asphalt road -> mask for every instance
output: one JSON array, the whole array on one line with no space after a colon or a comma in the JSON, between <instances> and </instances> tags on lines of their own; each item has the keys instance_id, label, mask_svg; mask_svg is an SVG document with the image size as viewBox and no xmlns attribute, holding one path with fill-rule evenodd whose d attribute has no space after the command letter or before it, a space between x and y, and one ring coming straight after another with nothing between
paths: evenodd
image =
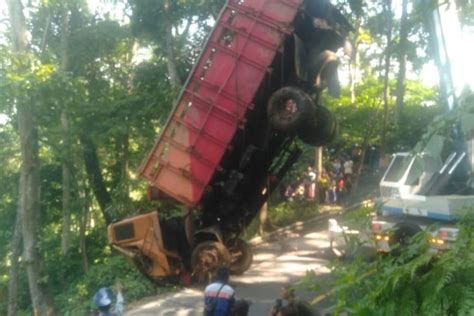
<instances>
[{"instance_id":1,"label":"asphalt road","mask_svg":"<svg viewBox=\"0 0 474 316\"><path fill-rule=\"evenodd\" d=\"M262 244L254 249L254 262L251 268L242 276L231 276L230 284L236 289L237 298L244 298L253 301L248 315L262 316L267 315L279 294L282 285L289 282L293 282L305 275L306 271L313 270L324 279L323 275L327 275L329 271L326 265L333 254L329 249L329 244L327 240L327 230L320 228L315 228L312 232L290 233L271 243ZM203 307L203 287L187 288L176 293L147 298L128 307L125 315L129 316L142 315L185 316L202 315ZM309 294L296 291L297 295L306 299L310 298ZM319 225L326 227L326 221Z\"/></svg>"}]
</instances>

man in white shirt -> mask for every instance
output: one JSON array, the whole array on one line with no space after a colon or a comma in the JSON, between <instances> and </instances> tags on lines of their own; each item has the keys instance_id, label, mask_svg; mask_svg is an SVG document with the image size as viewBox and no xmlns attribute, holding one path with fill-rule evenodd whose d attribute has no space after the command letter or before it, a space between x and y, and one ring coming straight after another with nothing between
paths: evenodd
<instances>
[{"instance_id":1,"label":"man in white shirt","mask_svg":"<svg viewBox=\"0 0 474 316\"><path fill-rule=\"evenodd\" d=\"M345 161L343 166L344 168L344 174L347 178L348 177L352 176L353 172L353 161L349 159Z\"/></svg>"}]
</instances>

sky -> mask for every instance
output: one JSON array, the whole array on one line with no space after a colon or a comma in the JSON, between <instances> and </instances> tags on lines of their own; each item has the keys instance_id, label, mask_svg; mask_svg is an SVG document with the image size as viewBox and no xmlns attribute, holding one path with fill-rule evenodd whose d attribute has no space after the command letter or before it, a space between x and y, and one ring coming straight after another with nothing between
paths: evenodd
<instances>
[{"instance_id":1,"label":"sky","mask_svg":"<svg viewBox=\"0 0 474 316\"><path fill-rule=\"evenodd\" d=\"M461 27L457 17L455 8L452 4L450 7L444 6L440 7L440 14L444 30L448 57L450 61L453 83L458 97L466 86L474 90L474 77L472 74L474 71L474 41L474 27ZM432 86L437 85L439 81L438 69L433 61L425 65L420 75L420 79L426 84Z\"/></svg>"},{"instance_id":2,"label":"sky","mask_svg":"<svg viewBox=\"0 0 474 316\"><path fill-rule=\"evenodd\" d=\"M463 87L467 85L474 89L474 78L473 74L474 70L474 28L466 28L462 29L458 21L456 12L453 5L446 11L446 6L441 8L441 18L445 31L445 35L448 52L448 56L451 62L454 85L455 85L458 95L462 91Z\"/></svg>"}]
</instances>

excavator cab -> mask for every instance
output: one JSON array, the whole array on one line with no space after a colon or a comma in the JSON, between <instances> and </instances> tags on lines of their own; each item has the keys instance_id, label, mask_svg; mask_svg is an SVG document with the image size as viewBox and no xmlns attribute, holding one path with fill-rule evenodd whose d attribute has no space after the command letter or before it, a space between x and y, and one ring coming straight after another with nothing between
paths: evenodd
<instances>
[{"instance_id":1,"label":"excavator cab","mask_svg":"<svg viewBox=\"0 0 474 316\"><path fill-rule=\"evenodd\" d=\"M183 218L172 218L168 219L160 218L158 210L150 213L135 216L109 225L108 230L109 244L115 249L131 260L144 275L153 281L166 280L172 281L173 277L182 276L191 273L200 280L204 280L210 276L210 272L217 266L223 264L229 267L232 273L241 274L249 268L253 258L250 245L244 241L234 237L224 241L219 227L211 227L194 232L194 219L191 213ZM187 284L185 280L181 279L182 284Z\"/></svg>"},{"instance_id":2,"label":"excavator cab","mask_svg":"<svg viewBox=\"0 0 474 316\"><path fill-rule=\"evenodd\" d=\"M136 216L111 224L108 228L108 234L109 244L132 261L142 273L151 279L155 280L163 277L179 275L181 271L186 268L186 261L187 252L186 248L190 249L185 232L181 230L179 225L169 221L160 221L158 210L153 212Z\"/></svg>"}]
</instances>

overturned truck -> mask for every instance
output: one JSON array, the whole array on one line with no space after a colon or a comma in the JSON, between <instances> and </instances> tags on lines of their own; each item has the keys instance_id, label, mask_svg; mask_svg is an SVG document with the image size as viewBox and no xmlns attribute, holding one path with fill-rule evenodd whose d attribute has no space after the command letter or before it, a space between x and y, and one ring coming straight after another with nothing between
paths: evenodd
<instances>
[{"instance_id":1,"label":"overturned truck","mask_svg":"<svg viewBox=\"0 0 474 316\"><path fill-rule=\"evenodd\" d=\"M297 138L310 145L321 146L331 141L337 133L336 121L328 110L320 104L320 93L326 87L333 96L339 93L337 50L348 46L345 38L351 27L338 10L327 1L309 0L230 0L225 5L170 115L167 123L156 143L140 167L140 175L149 180L149 197L169 196L187 208L190 212L180 220L170 222L160 218L158 211L129 218L109 225L109 242L116 249L133 260L143 273L155 280L187 272L203 276L220 265L226 265L235 274L244 273L252 264L252 251L248 244L240 238L245 228L250 224L279 182L300 156L301 151L297 144Z\"/></svg>"}]
</instances>

